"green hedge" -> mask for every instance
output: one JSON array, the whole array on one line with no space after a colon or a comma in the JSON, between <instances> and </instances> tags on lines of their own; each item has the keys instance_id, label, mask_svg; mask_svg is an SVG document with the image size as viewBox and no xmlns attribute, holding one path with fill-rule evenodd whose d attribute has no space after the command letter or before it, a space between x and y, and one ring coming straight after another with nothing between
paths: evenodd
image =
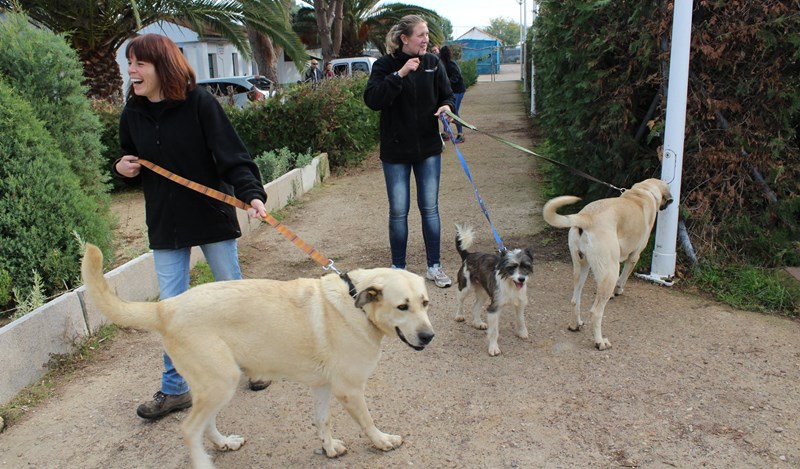
<instances>
[{"instance_id":1,"label":"green hedge","mask_svg":"<svg viewBox=\"0 0 800 469\"><path fill-rule=\"evenodd\" d=\"M98 245L110 257L111 224L107 178L103 170L100 124L81 86L82 69L77 55L61 37L29 24L23 15L8 13L0 25L0 114L0 242L0 310L15 306L14 290L18 293L17 299L29 298L38 276L42 281L41 293L50 295L78 285L80 252L74 233Z\"/></svg>"},{"instance_id":2,"label":"green hedge","mask_svg":"<svg viewBox=\"0 0 800 469\"><path fill-rule=\"evenodd\" d=\"M307 84L295 85L283 90L273 97L242 109L227 107L228 114L234 126L253 156L269 151L286 148L295 154L327 152L332 170L361 163L379 141L379 114L366 107L362 98L367 79L364 75L353 78L339 78L326 80L315 86Z\"/></svg>"}]
</instances>

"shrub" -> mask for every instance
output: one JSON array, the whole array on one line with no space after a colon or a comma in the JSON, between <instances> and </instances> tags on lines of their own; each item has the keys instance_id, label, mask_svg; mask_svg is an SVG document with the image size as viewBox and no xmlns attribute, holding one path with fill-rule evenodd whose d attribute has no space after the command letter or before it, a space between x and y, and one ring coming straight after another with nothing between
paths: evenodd
<instances>
[{"instance_id":1,"label":"shrub","mask_svg":"<svg viewBox=\"0 0 800 469\"><path fill-rule=\"evenodd\" d=\"M299 154L294 153L286 147L284 147L276 151L266 151L254 158L254 160L260 171L263 184L271 182L294 168L302 167L310 163L314 156L309 153Z\"/></svg>"},{"instance_id":2,"label":"shrub","mask_svg":"<svg viewBox=\"0 0 800 469\"><path fill-rule=\"evenodd\" d=\"M78 176L84 191L97 201L104 210L111 202L107 194L108 176L103 170L104 163L100 138L101 125L85 95L86 89L83 85L83 69L77 54L68 44L64 37L31 25L23 14L8 12L5 20L0 23L0 74L9 85L15 88L17 93L29 102L46 129L53 137L62 154L70 163L70 170Z\"/></svg>"},{"instance_id":3,"label":"shrub","mask_svg":"<svg viewBox=\"0 0 800 469\"><path fill-rule=\"evenodd\" d=\"M0 273L7 272L11 279L11 288L23 293L31 291L36 273L42 277L44 293L49 294L79 285L80 248L74 237L75 232L99 246L107 253L110 242L110 221L100 211L97 201L82 190L81 181L69 168L69 163L41 121L37 119L35 109L12 88L0 79L0 156Z\"/></svg>"},{"instance_id":4,"label":"shrub","mask_svg":"<svg viewBox=\"0 0 800 469\"><path fill-rule=\"evenodd\" d=\"M92 100L92 106L100 121L102 127L100 137L102 143L104 147L103 158L103 172L109 178L115 190L126 189L130 187L122 180L118 178L113 178L111 174L111 167L114 161L122 156L122 150L119 141L119 126L120 116L124 105L100 100Z\"/></svg>"},{"instance_id":5,"label":"shrub","mask_svg":"<svg viewBox=\"0 0 800 469\"><path fill-rule=\"evenodd\" d=\"M273 98L242 109L231 107L226 108L231 121L252 155L260 155L268 151L285 148L296 154L327 152L332 170L361 163L378 142L378 126L379 114L366 107L362 98L367 76L358 76L323 81L319 86L297 85L283 90Z\"/></svg>"}]
</instances>

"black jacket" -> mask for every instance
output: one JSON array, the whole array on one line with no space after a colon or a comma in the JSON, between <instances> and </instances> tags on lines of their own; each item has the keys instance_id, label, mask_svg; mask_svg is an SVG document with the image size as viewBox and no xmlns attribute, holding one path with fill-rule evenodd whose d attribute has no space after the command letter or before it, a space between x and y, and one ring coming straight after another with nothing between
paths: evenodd
<instances>
[{"instance_id":1,"label":"black jacket","mask_svg":"<svg viewBox=\"0 0 800 469\"><path fill-rule=\"evenodd\" d=\"M446 104L453 110L455 103L453 93L444 68L436 55L428 53L420 57L420 68L403 78L393 73L400 69L410 57L401 51L392 54L383 56L374 63L364 94L365 103L371 109L381 111L380 126L380 159L385 162L394 163L414 163L431 156L441 154L443 147L437 118L434 114L439 107Z\"/></svg>"},{"instance_id":2,"label":"black jacket","mask_svg":"<svg viewBox=\"0 0 800 469\"><path fill-rule=\"evenodd\" d=\"M452 60L450 60L445 63L445 67L451 86L453 93L465 93L466 89L462 74L461 73L460 68L456 62Z\"/></svg>"},{"instance_id":3,"label":"black jacket","mask_svg":"<svg viewBox=\"0 0 800 469\"><path fill-rule=\"evenodd\" d=\"M190 180L232 195L248 203L253 199L267 200L258 169L217 100L204 89L198 87L189 92L186 101L169 101L162 104L163 110L157 117L150 110L145 98L136 97L128 101L120 117L120 142L123 153L139 156ZM137 178L124 178L131 183L141 181L144 191L149 241L151 249L176 249L237 238L241 235L234 207L182 186L143 167Z\"/></svg>"}]
</instances>

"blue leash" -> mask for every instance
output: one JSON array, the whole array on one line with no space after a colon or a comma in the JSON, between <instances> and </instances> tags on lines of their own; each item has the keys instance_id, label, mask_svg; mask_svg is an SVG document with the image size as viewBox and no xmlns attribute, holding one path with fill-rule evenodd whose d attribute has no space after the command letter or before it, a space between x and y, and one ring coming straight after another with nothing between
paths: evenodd
<instances>
[{"instance_id":1,"label":"blue leash","mask_svg":"<svg viewBox=\"0 0 800 469\"><path fill-rule=\"evenodd\" d=\"M488 221L494 236L499 252L503 253L506 249L499 235L492 222L488 211L476 187L465 159L459 149L451 128L445 114L443 112L440 116L445 131L453 145L461 163L462 167L472 186L475 197Z\"/></svg>"}]
</instances>

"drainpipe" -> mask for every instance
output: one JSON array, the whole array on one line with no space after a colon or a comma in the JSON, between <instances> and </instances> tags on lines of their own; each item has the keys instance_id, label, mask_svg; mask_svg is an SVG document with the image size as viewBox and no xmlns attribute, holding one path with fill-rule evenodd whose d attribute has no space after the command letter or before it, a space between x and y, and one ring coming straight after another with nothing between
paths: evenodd
<instances>
[{"instance_id":1,"label":"drainpipe","mask_svg":"<svg viewBox=\"0 0 800 469\"><path fill-rule=\"evenodd\" d=\"M678 224L685 129L691 34L693 0L676 0L674 6L667 98L666 125L662 163L661 179L669 184L674 202L658 214L655 244L650 273L639 277L670 287L673 283L676 263L676 251Z\"/></svg>"}]
</instances>

